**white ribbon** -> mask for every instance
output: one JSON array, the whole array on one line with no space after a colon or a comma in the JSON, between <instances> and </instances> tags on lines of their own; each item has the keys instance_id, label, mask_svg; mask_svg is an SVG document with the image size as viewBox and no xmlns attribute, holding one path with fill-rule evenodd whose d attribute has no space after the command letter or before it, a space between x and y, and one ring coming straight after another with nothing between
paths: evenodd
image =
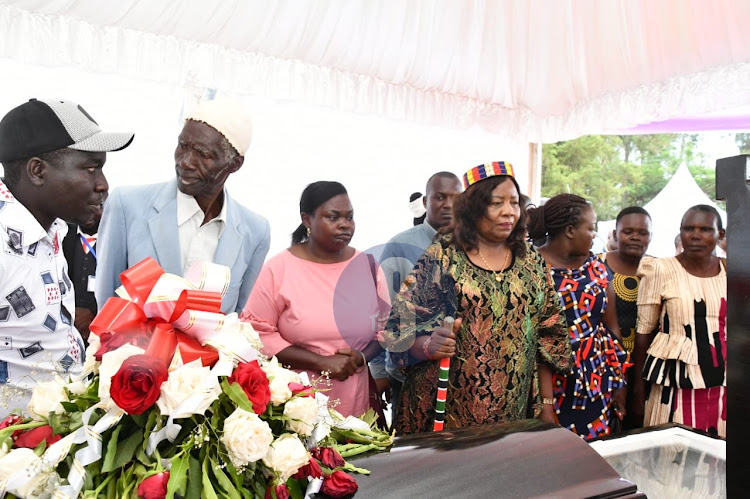
<instances>
[{"instance_id":1,"label":"white ribbon","mask_svg":"<svg viewBox=\"0 0 750 499\"><path fill-rule=\"evenodd\" d=\"M68 476L69 485L60 485L52 496L58 499L70 499L77 498L83 486L86 475L85 466L101 459L102 455L102 440L101 433L117 424L125 413L117 407L111 409L91 427L88 423L95 409L107 409L104 404L100 403L86 410L82 415L83 426L50 446L40 458L27 467L16 471L2 484L0 497L4 497L6 491L16 494L21 490L39 473L54 469L68 454L73 445L87 443L88 445L81 447L75 454L72 466Z\"/></svg>"}]
</instances>

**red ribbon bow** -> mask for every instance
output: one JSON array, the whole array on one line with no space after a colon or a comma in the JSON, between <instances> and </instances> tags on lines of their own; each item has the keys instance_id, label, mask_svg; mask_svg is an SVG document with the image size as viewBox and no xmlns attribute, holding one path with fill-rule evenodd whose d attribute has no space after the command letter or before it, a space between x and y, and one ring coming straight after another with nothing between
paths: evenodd
<instances>
[{"instance_id":1,"label":"red ribbon bow","mask_svg":"<svg viewBox=\"0 0 750 499\"><path fill-rule=\"evenodd\" d=\"M162 276L168 276L154 259L148 257L121 274L121 283L131 300L115 297L109 298L90 325L90 330L99 336L102 345L94 356L101 362L101 355L128 343L144 348L147 355L161 359L169 366L178 347L184 364L199 358L204 366L213 366L219 358L218 352L213 348L201 345L198 340L176 328L172 325L187 311L200 311L221 314L221 294L217 292L189 289L189 282L183 280L185 284L177 299L173 301L170 297L154 297L149 302L149 297ZM149 317L144 309L145 305L155 302L162 302L160 307L153 307L153 316ZM163 315L171 309L171 314Z\"/></svg>"}]
</instances>

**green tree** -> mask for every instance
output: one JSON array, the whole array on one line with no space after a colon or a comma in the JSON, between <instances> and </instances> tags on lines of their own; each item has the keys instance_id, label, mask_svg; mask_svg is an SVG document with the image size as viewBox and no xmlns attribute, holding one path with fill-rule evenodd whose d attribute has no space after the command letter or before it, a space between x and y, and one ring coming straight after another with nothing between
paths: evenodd
<instances>
[{"instance_id":1,"label":"green tree","mask_svg":"<svg viewBox=\"0 0 750 499\"><path fill-rule=\"evenodd\" d=\"M735 136L735 142L740 150L740 154L750 154L750 133L736 133Z\"/></svg>"},{"instance_id":2,"label":"green tree","mask_svg":"<svg viewBox=\"0 0 750 499\"><path fill-rule=\"evenodd\" d=\"M593 202L600 220L613 219L622 208L631 205L644 205L660 192L680 165L686 164L703 190L713 199L713 183L715 178L713 169L702 166L703 157L695 151L700 136L693 134L662 134L655 135L585 136L574 140L544 145L542 153L542 196L549 197L565 192L577 193Z\"/></svg>"}]
</instances>

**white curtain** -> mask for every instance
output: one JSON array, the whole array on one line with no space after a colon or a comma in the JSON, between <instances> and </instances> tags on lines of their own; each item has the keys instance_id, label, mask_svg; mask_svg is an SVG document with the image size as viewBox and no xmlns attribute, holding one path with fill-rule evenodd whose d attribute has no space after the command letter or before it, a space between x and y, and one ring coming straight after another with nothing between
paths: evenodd
<instances>
[{"instance_id":1,"label":"white curtain","mask_svg":"<svg viewBox=\"0 0 750 499\"><path fill-rule=\"evenodd\" d=\"M0 56L29 64L71 67L167 83L181 87L218 88L227 92L287 100L426 124L468 128L476 124L491 132L528 141L554 141L594 132L750 104L750 2L743 0L551 0L464 1L450 0L374 1L294 0L5 0L0 7Z\"/></svg>"}]
</instances>

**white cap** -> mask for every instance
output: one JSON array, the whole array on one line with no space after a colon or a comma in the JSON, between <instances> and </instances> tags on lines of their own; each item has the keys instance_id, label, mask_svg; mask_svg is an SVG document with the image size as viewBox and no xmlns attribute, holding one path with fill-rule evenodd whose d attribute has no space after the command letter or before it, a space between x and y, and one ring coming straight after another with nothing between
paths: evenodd
<instances>
[{"instance_id":1,"label":"white cap","mask_svg":"<svg viewBox=\"0 0 750 499\"><path fill-rule=\"evenodd\" d=\"M186 115L186 120L190 120L202 122L212 127L222 134L237 151L239 155L244 156L251 143L252 135L252 120L240 102L230 99L222 98L215 100L201 100L192 111Z\"/></svg>"}]
</instances>

